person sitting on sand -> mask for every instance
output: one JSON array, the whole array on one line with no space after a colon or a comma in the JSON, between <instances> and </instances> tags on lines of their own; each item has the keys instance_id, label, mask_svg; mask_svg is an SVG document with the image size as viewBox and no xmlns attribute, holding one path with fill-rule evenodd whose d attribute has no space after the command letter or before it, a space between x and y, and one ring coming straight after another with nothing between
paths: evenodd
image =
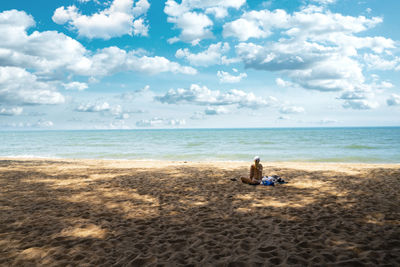
<instances>
[{"instance_id":1,"label":"person sitting on sand","mask_svg":"<svg viewBox=\"0 0 400 267\"><path fill-rule=\"evenodd\" d=\"M257 156L254 158L254 162L255 162L250 168L250 176L249 178L245 177L241 177L242 182L244 183L253 185L260 184L261 181L263 176L262 177L263 167L261 163L260 165L260 158L261 157Z\"/></svg>"}]
</instances>

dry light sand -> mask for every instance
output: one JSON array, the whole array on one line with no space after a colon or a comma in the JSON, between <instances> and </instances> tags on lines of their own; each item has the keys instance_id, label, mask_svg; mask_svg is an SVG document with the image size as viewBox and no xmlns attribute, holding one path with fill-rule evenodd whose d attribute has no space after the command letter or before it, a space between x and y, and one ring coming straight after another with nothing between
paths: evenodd
<instances>
[{"instance_id":1,"label":"dry light sand","mask_svg":"<svg viewBox=\"0 0 400 267\"><path fill-rule=\"evenodd\" d=\"M400 165L334 164L306 163L263 163L266 175L278 174L290 183L273 187L267 186L250 186L229 179L248 175L248 169L251 163L203 163L79 160L58 160L0 159L0 266L141 266L145 265L244 266L296 265L301 266L400 266Z\"/></svg>"}]
</instances>

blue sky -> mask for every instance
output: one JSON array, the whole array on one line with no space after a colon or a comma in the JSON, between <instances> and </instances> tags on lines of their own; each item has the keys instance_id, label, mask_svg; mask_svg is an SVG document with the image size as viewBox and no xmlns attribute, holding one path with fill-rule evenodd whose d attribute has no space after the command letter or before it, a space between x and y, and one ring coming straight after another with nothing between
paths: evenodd
<instances>
[{"instance_id":1,"label":"blue sky","mask_svg":"<svg viewBox=\"0 0 400 267\"><path fill-rule=\"evenodd\" d=\"M400 34L398 30L400 2L396 0L283 0L279 1L211 0L154 1L148 0L48 0L32 1L17 0L0 2L0 129L110 129L243 127L400 126Z\"/></svg>"}]
</instances>

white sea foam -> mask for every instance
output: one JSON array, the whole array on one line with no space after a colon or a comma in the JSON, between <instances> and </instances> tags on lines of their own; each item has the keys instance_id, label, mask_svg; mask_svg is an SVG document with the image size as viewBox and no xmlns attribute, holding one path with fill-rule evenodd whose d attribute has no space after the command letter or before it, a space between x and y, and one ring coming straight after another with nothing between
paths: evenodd
<instances>
[{"instance_id":1,"label":"white sea foam","mask_svg":"<svg viewBox=\"0 0 400 267\"><path fill-rule=\"evenodd\" d=\"M20 155L8 155L2 156L0 157L16 159L18 158L25 159L62 159L61 157L53 156L41 156L30 154L22 154Z\"/></svg>"}]
</instances>

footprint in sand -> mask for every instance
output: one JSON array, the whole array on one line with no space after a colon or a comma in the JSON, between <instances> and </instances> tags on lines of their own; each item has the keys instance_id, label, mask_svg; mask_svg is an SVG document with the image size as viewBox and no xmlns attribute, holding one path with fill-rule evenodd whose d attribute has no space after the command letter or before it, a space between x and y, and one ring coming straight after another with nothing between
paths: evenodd
<instances>
[{"instance_id":1,"label":"footprint in sand","mask_svg":"<svg viewBox=\"0 0 400 267\"><path fill-rule=\"evenodd\" d=\"M130 262L129 262L128 266L144 266L157 263L156 262L157 260L157 258L153 256L146 257L138 256L137 257Z\"/></svg>"},{"instance_id":2,"label":"footprint in sand","mask_svg":"<svg viewBox=\"0 0 400 267\"><path fill-rule=\"evenodd\" d=\"M265 247L260 247L257 249L263 252L269 252L277 249L277 247L275 246L269 246Z\"/></svg>"},{"instance_id":3,"label":"footprint in sand","mask_svg":"<svg viewBox=\"0 0 400 267\"><path fill-rule=\"evenodd\" d=\"M272 258L270 258L269 261L270 264L271 262L271 265L280 265L282 261L280 258L276 257Z\"/></svg>"}]
</instances>

